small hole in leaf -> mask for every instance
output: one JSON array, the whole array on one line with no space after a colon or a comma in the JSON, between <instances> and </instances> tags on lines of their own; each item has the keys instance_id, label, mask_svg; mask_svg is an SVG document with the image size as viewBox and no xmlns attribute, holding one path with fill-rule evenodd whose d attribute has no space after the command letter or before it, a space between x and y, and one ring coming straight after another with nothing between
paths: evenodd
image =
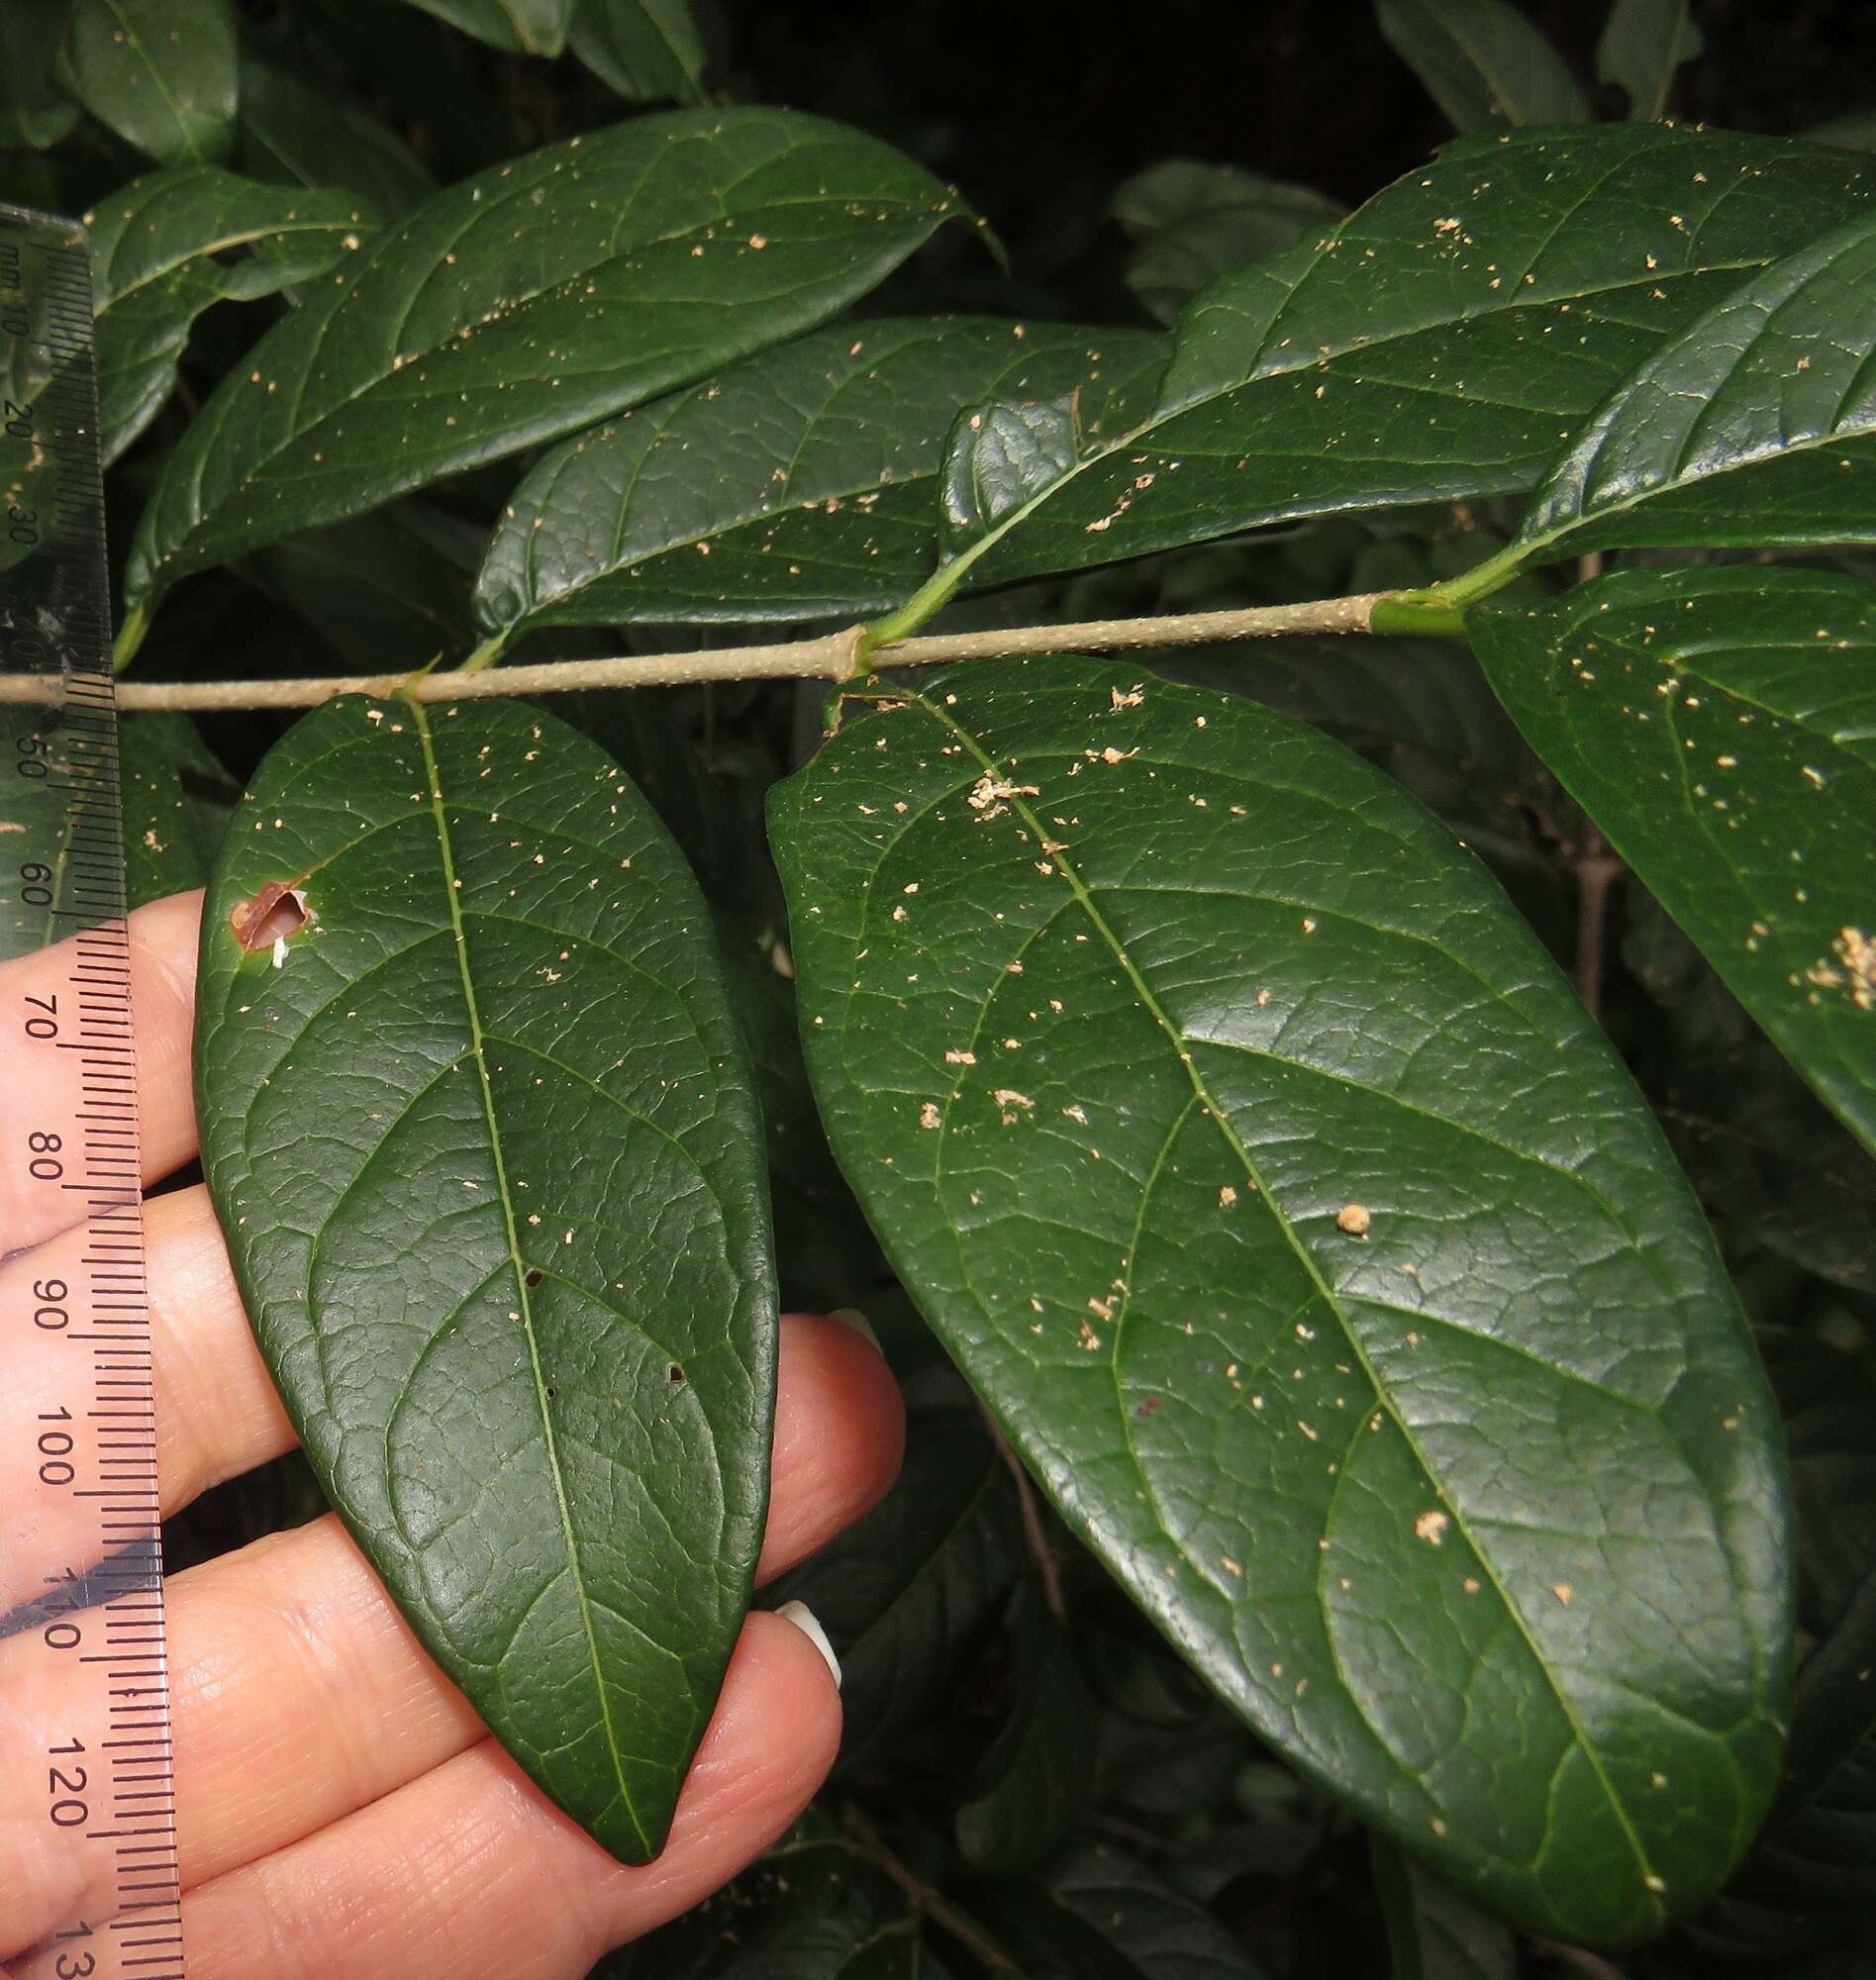
<instances>
[{"instance_id":1,"label":"small hole in leaf","mask_svg":"<svg viewBox=\"0 0 1876 1980\"><path fill-rule=\"evenodd\" d=\"M683 1383L686 1379L684 1371L679 1364L671 1363L668 1370L668 1379L673 1384Z\"/></svg>"},{"instance_id":2,"label":"small hole in leaf","mask_svg":"<svg viewBox=\"0 0 1876 1980\"><path fill-rule=\"evenodd\" d=\"M249 953L273 949L278 942L292 940L316 918L300 888L289 882L268 882L252 898L240 904L230 916L231 928L242 949Z\"/></svg>"},{"instance_id":3,"label":"small hole in leaf","mask_svg":"<svg viewBox=\"0 0 1876 1980\"><path fill-rule=\"evenodd\" d=\"M543 1274L539 1268L532 1268L525 1275L525 1284L531 1288L537 1286L542 1282Z\"/></svg>"}]
</instances>

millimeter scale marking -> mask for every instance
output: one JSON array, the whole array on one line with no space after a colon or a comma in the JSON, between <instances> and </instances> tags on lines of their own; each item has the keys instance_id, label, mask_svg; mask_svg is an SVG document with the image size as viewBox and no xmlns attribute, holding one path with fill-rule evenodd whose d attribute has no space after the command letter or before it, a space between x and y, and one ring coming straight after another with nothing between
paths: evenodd
<instances>
[{"instance_id":1,"label":"millimeter scale marking","mask_svg":"<svg viewBox=\"0 0 1876 1980\"><path fill-rule=\"evenodd\" d=\"M78 224L0 205L0 1619L1 1825L20 1861L0 1864L0 1892L21 1894L30 1916L0 1919L0 1957L8 1971L55 1980L182 1980L183 1962L151 1354L142 1217L130 954L88 248Z\"/></svg>"}]
</instances>

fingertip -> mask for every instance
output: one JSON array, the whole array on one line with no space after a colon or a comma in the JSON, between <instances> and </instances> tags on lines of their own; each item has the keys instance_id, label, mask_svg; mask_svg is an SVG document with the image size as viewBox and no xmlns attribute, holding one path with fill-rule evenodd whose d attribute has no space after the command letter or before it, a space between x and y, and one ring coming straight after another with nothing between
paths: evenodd
<instances>
[{"instance_id":1,"label":"fingertip","mask_svg":"<svg viewBox=\"0 0 1876 1980\"><path fill-rule=\"evenodd\" d=\"M129 920L132 1012L136 1039L143 1165L147 1180L163 1176L192 1157L196 1146L192 1070L197 947L203 896L199 889L138 907Z\"/></svg>"},{"instance_id":2,"label":"fingertip","mask_svg":"<svg viewBox=\"0 0 1876 1980\"><path fill-rule=\"evenodd\" d=\"M800 1561L860 1518L884 1496L898 1474L905 1444L904 1407L895 1380L877 1348L850 1327L826 1317L795 1314L783 1317L780 1335L770 1512L757 1575L765 1581Z\"/></svg>"}]
</instances>

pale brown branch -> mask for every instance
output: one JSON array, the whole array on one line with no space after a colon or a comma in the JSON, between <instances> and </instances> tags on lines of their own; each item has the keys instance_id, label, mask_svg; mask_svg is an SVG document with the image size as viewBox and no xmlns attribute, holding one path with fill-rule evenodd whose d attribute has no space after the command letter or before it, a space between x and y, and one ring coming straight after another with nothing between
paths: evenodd
<instances>
[{"instance_id":1,"label":"pale brown branch","mask_svg":"<svg viewBox=\"0 0 1876 1980\"><path fill-rule=\"evenodd\" d=\"M830 636L697 651L569 660L462 671L304 678L268 681L148 682L132 679L118 682L117 705L124 711L197 711L308 707L346 693L406 696L428 702L610 688L779 678L845 680L852 676L862 629L854 627ZM915 637L873 648L868 664L877 669L1029 654L1122 651L1309 633L1366 634L1378 593L1269 607ZM0 677L0 699L25 699L44 693L27 676Z\"/></svg>"}]
</instances>

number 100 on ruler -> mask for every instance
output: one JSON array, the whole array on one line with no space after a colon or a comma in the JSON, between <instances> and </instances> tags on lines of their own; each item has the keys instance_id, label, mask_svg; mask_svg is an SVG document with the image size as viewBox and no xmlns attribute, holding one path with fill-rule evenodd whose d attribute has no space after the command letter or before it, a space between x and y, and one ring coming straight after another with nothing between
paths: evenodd
<instances>
[{"instance_id":1,"label":"number 100 on ruler","mask_svg":"<svg viewBox=\"0 0 1876 1980\"><path fill-rule=\"evenodd\" d=\"M165 1654L151 1345L141 1218L137 1083L87 248L73 223L0 206L0 1963L12 1980L174 1980L183 1973L178 1861Z\"/></svg>"}]
</instances>

